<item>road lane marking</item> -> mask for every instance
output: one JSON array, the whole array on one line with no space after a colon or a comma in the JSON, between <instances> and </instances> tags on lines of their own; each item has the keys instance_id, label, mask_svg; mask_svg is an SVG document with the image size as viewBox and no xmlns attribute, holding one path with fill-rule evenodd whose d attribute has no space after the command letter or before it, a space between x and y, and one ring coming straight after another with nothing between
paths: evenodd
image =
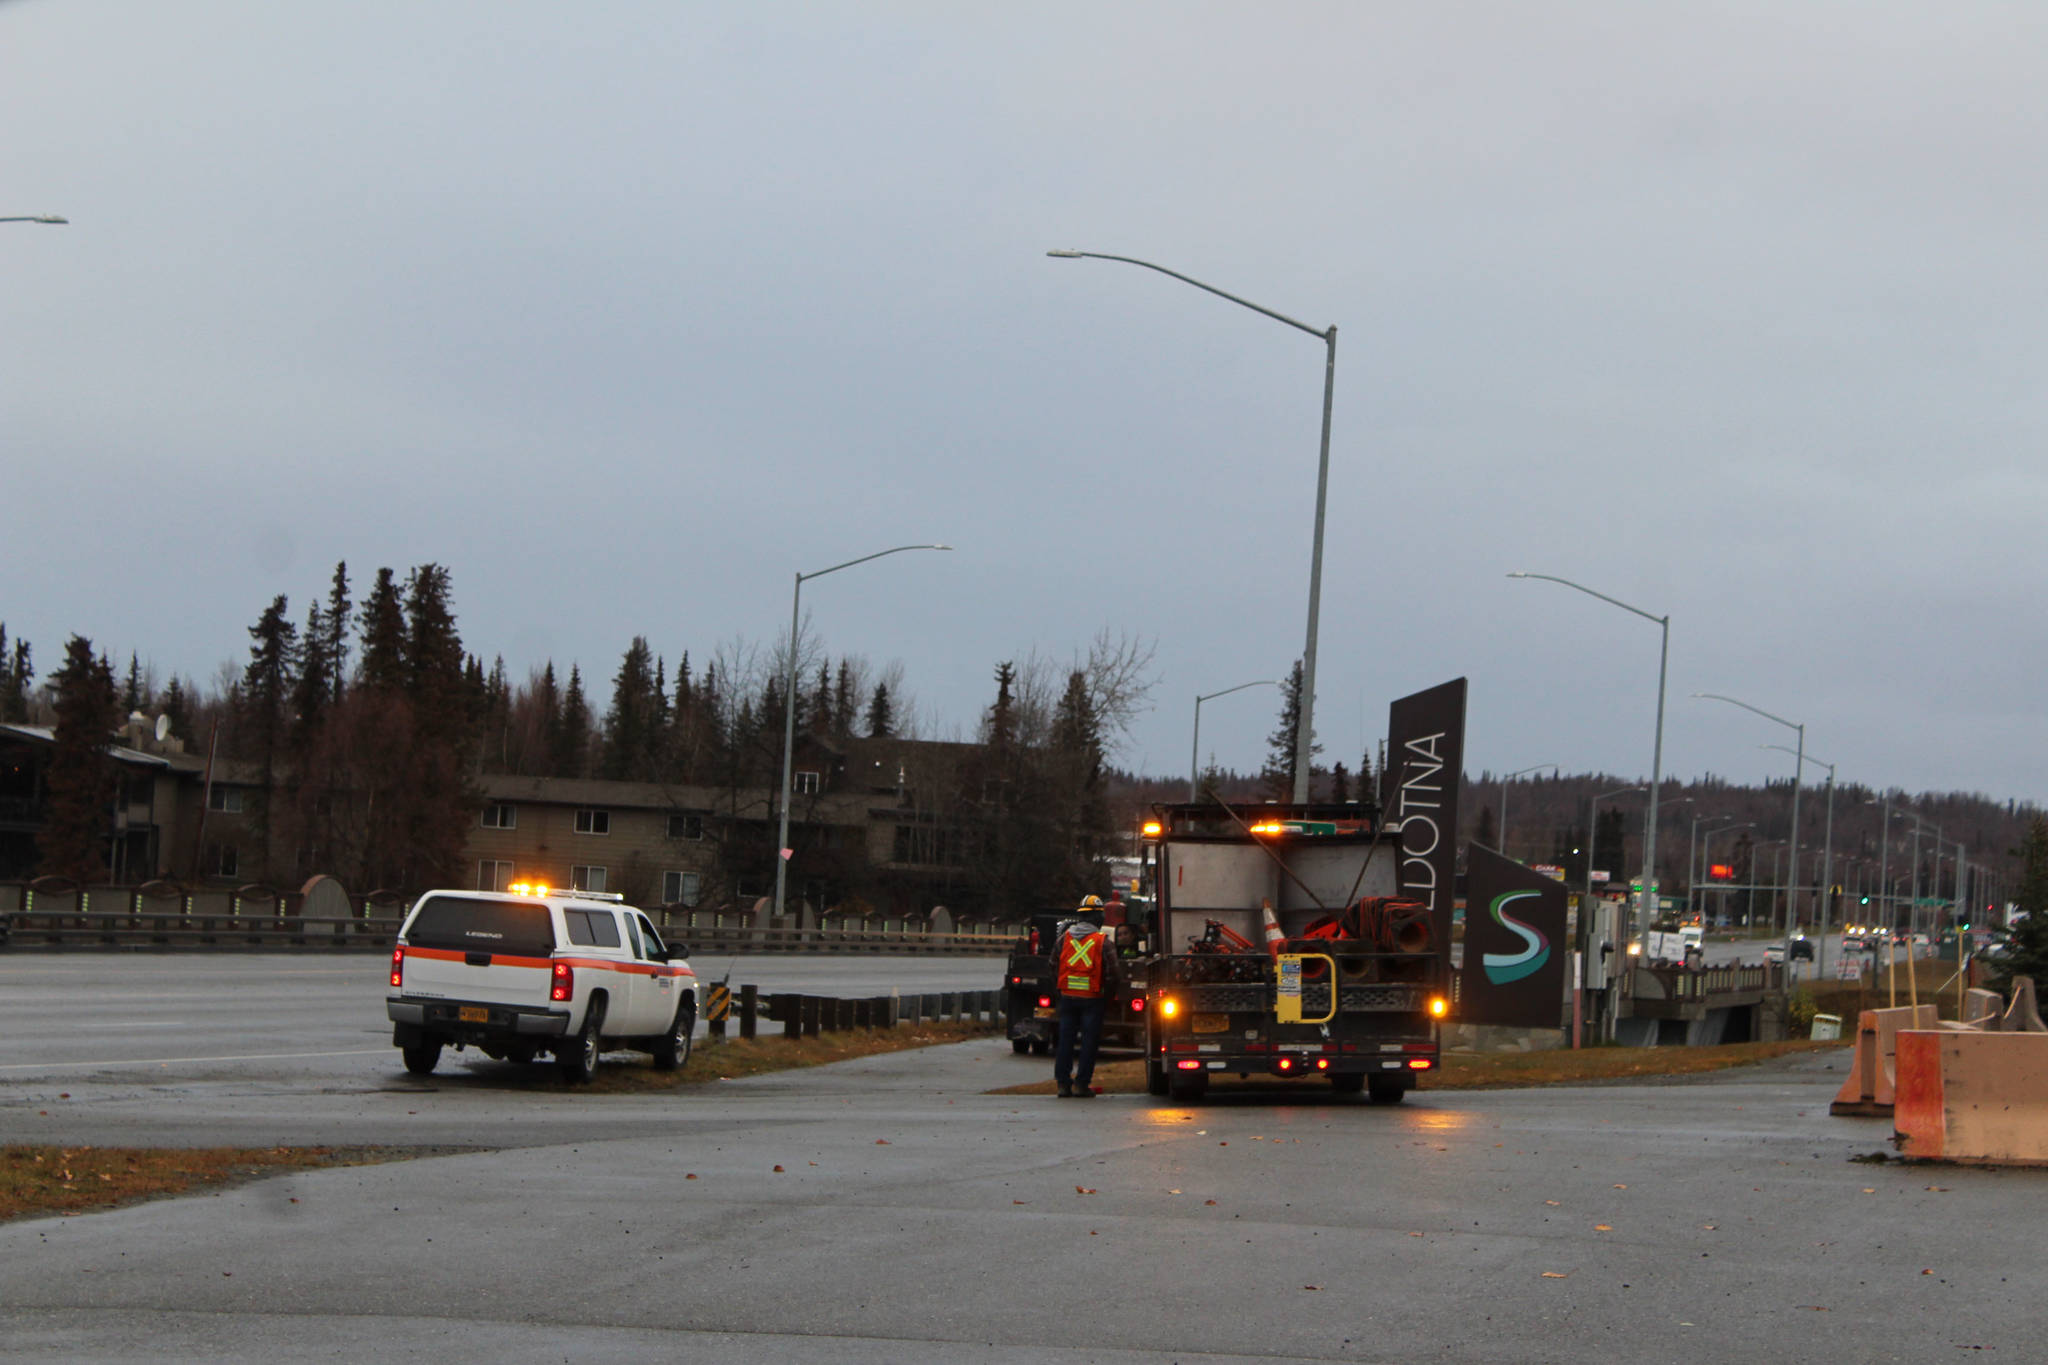
<instances>
[{"instance_id":1,"label":"road lane marking","mask_svg":"<svg viewBox=\"0 0 2048 1365\"><path fill-rule=\"evenodd\" d=\"M8 1064L0 1065L0 1072L28 1070L50 1070L70 1068L151 1065L177 1065L214 1062L234 1062L381 1055L389 1054L389 1046L385 1048L279 1054L256 1054L225 1056L45 1062Z\"/></svg>"}]
</instances>

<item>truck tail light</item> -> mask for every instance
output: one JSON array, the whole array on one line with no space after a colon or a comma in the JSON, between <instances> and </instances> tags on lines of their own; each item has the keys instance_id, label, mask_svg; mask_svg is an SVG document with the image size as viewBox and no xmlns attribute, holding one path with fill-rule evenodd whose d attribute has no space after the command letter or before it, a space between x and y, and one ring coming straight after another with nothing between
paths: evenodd
<instances>
[{"instance_id":1,"label":"truck tail light","mask_svg":"<svg viewBox=\"0 0 2048 1365\"><path fill-rule=\"evenodd\" d=\"M1161 1017L1168 1019L1175 1018L1179 1012L1179 1002L1170 996L1160 998L1158 1006Z\"/></svg>"},{"instance_id":2,"label":"truck tail light","mask_svg":"<svg viewBox=\"0 0 2048 1365\"><path fill-rule=\"evenodd\" d=\"M1327 1070L1329 1067L1329 1060L1326 1058L1318 1058L1316 1064L1318 1070Z\"/></svg>"},{"instance_id":3,"label":"truck tail light","mask_svg":"<svg viewBox=\"0 0 2048 1365\"><path fill-rule=\"evenodd\" d=\"M1038 1007L1043 1008L1048 1008L1052 1006L1052 998L1048 995L1043 995L1038 998Z\"/></svg>"},{"instance_id":4,"label":"truck tail light","mask_svg":"<svg viewBox=\"0 0 2048 1365\"><path fill-rule=\"evenodd\" d=\"M1134 1012L1142 1012L1146 1004L1146 998L1141 995L1134 998L1131 1002L1131 1007Z\"/></svg>"},{"instance_id":5,"label":"truck tail light","mask_svg":"<svg viewBox=\"0 0 2048 1365\"><path fill-rule=\"evenodd\" d=\"M1185 1059L1177 1062L1176 1067L1180 1070L1200 1070L1204 1064L1198 1059Z\"/></svg>"},{"instance_id":6,"label":"truck tail light","mask_svg":"<svg viewBox=\"0 0 2048 1365\"><path fill-rule=\"evenodd\" d=\"M1288 1057L1284 1057L1278 1060L1277 1067L1280 1072L1287 1072L1292 1070L1294 1065L1294 1060Z\"/></svg>"},{"instance_id":7,"label":"truck tail light","mask_svg":"<svg viewBox=\"0 0 2048 1365\"><path fill-rule=\"evenodd\" d=\"M1441 996L1432 996L1429 1001L1428 1009L1432 1018L1441 1019L1446 1017L1448 1013L1448 1000Z\"/></svg>"},{"instance_id":8,"label":"truck tail light","mask_svg":"<svg viewBox=\"0 0 2048 1365\"><path fill-rule=\"evenodd\" d=\"M573 970L567 963L557 962L553 964L550 998L553 1002L566 1002L572 999L574 986Z\"/></svg>"},{"instance_id":9,"label":"truck tail light","mask_svg":"<svg viewBox=\"0 0 2048 1365\"><path fill-rule=\"evenodd\" d=\"M394 948L392 956L390 975L390 985L395 988L402 987L403 983L403 967L405 951L402 946Z\"/></svg>"},{"instance_id":10,"label":"truck tail light","mask_svg":"<svg viewBox=\"0 0 2048 1365\"><path fill-rule=\"evenodd\" d=\"M1430 1069L1433 1065L1432 1060L1427 1058L1412 1058L1407 1061L1407 1065L1410 1069L1420 1071Z\"/></svg>"}]
</instances>

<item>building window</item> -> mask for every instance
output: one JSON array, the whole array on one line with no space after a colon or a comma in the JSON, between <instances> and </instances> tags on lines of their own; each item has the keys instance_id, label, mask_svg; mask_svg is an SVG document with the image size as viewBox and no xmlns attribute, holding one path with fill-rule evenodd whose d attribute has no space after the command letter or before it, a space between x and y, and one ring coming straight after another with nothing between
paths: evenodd
<instances>
[{"instance_id":1,"label":"building window","mask_svg":"<svg viewBox=\"0 0 2048 1365\"><path fill-rule=\"evenodd\" d=\"M799 770L793 774L793 789L795 793L805 795L817 795L820 775L817 771Z\"/></svg>"},{"instance_id":2,"label":"building window","mask_svg":"<svg viewBox=\"0 0 2048 1365\"><path fill-rule=\"evenodd\" d=\"M513 865L510 861L494 860L479 860L476 889L480 891L501 892L506 888L513 874Z\"/></svg>"},{"instance_id":3,"label":"building window","mask_svg":"<svg viewBox=\"0 0 2048 1365\"><path fill-rule=\"evenodd\" d=\"M579 834L609 835L609 811L602 809L578 809L575 814L575 832Z\"/></svg>"},{"instance_id":4,"label":"building window","mask_svg":"<svg viewBox=\"0 0 2048 1365\"><path fill-rule=\"evenodd\" d=\"M703 824L701 816L692 814L669 814L668 819L668 837L672 839L699 840L703 837Z\"/></svg>"},{"instance_id":5,"label":"building window","mask_svg":"<svg viewBox=\"0 0 2048 1365\"><path fill-rule=\"evenodd\" d=\"M741 874L736 878L735 893L743 908L748 908L747 903L764 896L773 883L749 874Z\"/></svg>"},{"instance_id":6,"label":"building window","mask_svg":"<svg viewBox=\"0 0 2048 1365\"><path fill-rule=\"evenodd\" d=\"M572 865L571 870L571 884L574 889L593 892L603 892L607 890L607 870L604 866L592 865Z\"/></svg>"},{"instance_id":7,"label":"building window","mask_svg":"<svg viewBox=\"0 0 2048 1365\"><path fill-rule=\"evenodd\" d=\"M509 804L493 804L485 806L482 817L482 827L490 829L513 829L517 827L516 808Z\"/></svg>"},{"instance_id":8,"label":"building window","mask_svg":"<svg viewBox=\"0 0 2048 1365\"><path fill-rule=\"evenodd\" d=\"M216 876L231 878L239 876L238 850L236 846L222 844L213 846L208 862Z\"/></svg>"},{"instance_id":9,"label":"building window","mask_svg":"<svg viewBox=\"0 0 2048 1365\"><path fill-rule=\"evenodd\" d=\"M208 806L209 810L230 813L241 813L244 809L244 793L241 789L216 786L209 791Z\"/></svg>"},{"instance_id":10,"label":"building window","mask_svg":"<svg viewBox=\"0 0 2048 1365\"><path fill-rule=\"evenodd\" d=\"M663 873L662 892L663 902L667 904L679 904L695 907L701 899L701 880L699 872L669 871Z\"/></svg>"}]
</instances>

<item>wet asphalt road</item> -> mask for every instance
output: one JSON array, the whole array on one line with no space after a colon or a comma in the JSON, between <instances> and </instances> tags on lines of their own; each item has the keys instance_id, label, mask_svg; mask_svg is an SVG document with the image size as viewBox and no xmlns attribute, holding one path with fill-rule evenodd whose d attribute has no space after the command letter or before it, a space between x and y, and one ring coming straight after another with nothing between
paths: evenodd
<instances>
[{"instance_id":1,"label":"wet asphalt road","mask_svg":"<svg viewBox=\"0 0 2048 1365\"><path fill-rule=\"evenodd\" d=\"M1888 1123L1826 1116L1846 1053L1829 1053L1689 1083L1540 1091L1420 1092L1398 1107L1337 1100L1320 1087L1186 1108L1124 1095L1084 1103L988 1093L1047 1073L994 1040L646 1097L508 1086L473 1068L415 1083L386 1055L218 1064L193 1071L72 1063L0 1074L0 1141L500 1143L508 1149L272 1177L214 1194L0 1227L0 1353L18 1359L320 1359L425 1352L456 1360L1123 1361L1286 1359L1392 1361L1906 1361L2040 1358L2035 1316L2045 1287L2029 1229L2048 1192L2048 1174L1854 1162L1887 1146Z\"/></svg>"}]
</instances>

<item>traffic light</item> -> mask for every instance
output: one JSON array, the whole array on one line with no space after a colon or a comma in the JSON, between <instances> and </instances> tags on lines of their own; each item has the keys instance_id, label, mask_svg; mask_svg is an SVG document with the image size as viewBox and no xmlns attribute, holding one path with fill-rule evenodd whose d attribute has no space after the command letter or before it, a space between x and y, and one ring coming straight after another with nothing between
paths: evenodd
<instances>
[{"instance_id":1,"label":"traffic light","mask_svg":"<svg viewBox=\"0 0 2048 1365\"><path fill-rule=\"evenodd\" d=\"M1871 898L1867 895L1863 895L1860 899L1860 904L1864 906L1869 906Z\"/></svg>"}]
</instances>

